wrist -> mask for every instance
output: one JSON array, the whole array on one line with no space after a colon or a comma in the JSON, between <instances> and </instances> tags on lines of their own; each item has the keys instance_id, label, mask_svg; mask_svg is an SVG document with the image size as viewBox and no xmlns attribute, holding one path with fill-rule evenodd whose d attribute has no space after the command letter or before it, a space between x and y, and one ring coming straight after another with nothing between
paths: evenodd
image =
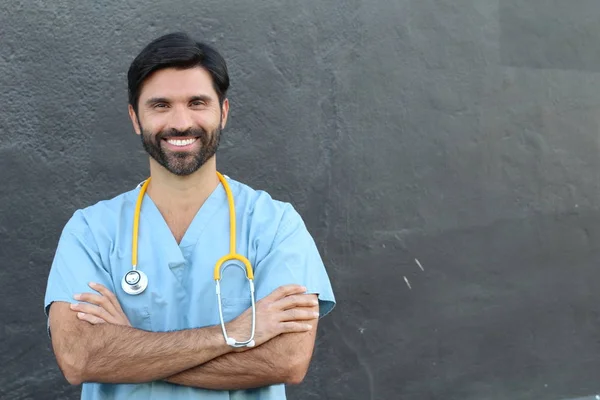
<instances>
[{"instance_id":1,"label":"wrist","mask_svg":"<svg viewBox=\"0 0 600 400\"><path fill-rule=\"evenodd\" d=\"M207 330L209 343L208 344L209 348L214 349L218 356L222 356L235 350L236 349L227 344L224 338L220 325L204 328Z\"/></svg>"},{"instance_id":2,"label":"wrist","mask_svg":"<svg viewBox=\"0 0 600 400\"><path fill-rule=\"evenodd\" d=\"M218 325L221 341L228 347L230 352L237 353L244 352L252 348L247 346L237 347L227 344L226 339L224 338L222 330ZM235 341L236 339L239 340L238 334L235 330L234 323L230 322L225 324L226 332L227 330L227 335L229 339Z\"/></svg>"}]
</instances>

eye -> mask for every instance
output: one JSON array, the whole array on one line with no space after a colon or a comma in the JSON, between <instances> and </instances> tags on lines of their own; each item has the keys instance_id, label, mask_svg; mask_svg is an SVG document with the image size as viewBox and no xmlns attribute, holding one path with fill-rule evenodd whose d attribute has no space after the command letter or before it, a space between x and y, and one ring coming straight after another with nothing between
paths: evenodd
<instances>
[{"instance_id":1,"label":"eye","mask_svg":"<svg viewBox=\"0 0 600 400\"><path fill-rule=\"evenodd\" d=\"M205 101L201 100L195 100L191 102L191 106L195 107L204 106L206 104Z\"/></svg>"},{"instance_id":2,"label":"eye","mask_svg":"<svg viewBox=\"0 0 600 400\"><path fill-rule=\"evenodd\" d=\"M167 104L165 103L157 103L155 104L154 104L153 108L166 108L167 106Z\"/></svg>"}]
</instances>

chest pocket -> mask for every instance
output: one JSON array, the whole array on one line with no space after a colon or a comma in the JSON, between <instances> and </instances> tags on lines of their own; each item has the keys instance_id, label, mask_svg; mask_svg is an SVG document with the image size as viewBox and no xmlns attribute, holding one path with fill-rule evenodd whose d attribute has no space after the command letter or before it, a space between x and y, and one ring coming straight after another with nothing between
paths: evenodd
<instances>
[{"instance_id":1,"label":"chest pocket","mask_svg":"<svg viewBox=\"0 0 600 400\"><path fill-rule=\"evenodd\" d=\"M222 301L223 317L225 322L228 322L234 319L240 315L252 306L249 289L247 298L232 298L222 297Z\"/></svg>"},{"instance_id":2,"label":"chest pocket","mask_svg":"<svg viewBox=\"0 0 600 400\"><path fill-rule=\"evenodd\" d=\"M132 295L125 293L121 285L121 280L125 273L129 270L129 266L125 266L122 268L116 270L112 277L113 285L115 291L114 293L120 305L128 319L132 327L144 330L151 331L152 327L149 291L148 289L137 295Z\"/></svg>"},{"instance_id":3,"label":"chest pocket","mask_svg":"<svg viewBox=\"0 0 600 400\"><path fill-rule=\"evenodd\" d=\"M239 267L231 266L224 269L221 276L221 293L223 316L225 322L230 322L252 306L251 295L249 283L243 270Z\"/></svg>"},{"instance_id":4,"label":"chest pocket","mask_svg":"<svg viewBox=\"0 0 600 400\"><path fill-rule=\"evenodd\" d=\"M120 304L132 327L143 330L150 331L152 330L152 323L151 319L149 294L147 290L143 293L136 295L129 295L123 292L119 284L118 290L119 290L123 293L117 295Z\"/></svg>"}]
</instances>

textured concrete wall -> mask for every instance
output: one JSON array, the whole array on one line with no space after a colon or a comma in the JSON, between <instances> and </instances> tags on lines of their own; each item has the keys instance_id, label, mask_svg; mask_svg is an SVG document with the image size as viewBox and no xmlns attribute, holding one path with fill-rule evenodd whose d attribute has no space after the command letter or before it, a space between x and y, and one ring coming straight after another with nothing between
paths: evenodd
<instances>
[{"instance_id":1,"label":"textured concrete wall","mask_svg":"<svg viewBox=\"0 0 600 400\"><path fill-rule=\"evenodd\" d=\"M600 94L600 5L597 1L487 0L199 1L185 0L144 2L102 1L0 1L0 165L0 399L75 399L80 390L67 385L57 368L46 337L42 306L46 277L61 228L74 210L131 188L145 176L148 163L127 119L125 73L132 58L151 38L179 28L216 45L227 58L232 76L232 112L219 160L221 171L295 204L318 241L340 302L337 310L322 323L313 365L305 383L288 391L291 399L562 399L600 393L598 325L600 238L599 122Z\"/></svg>"}]
</instances>

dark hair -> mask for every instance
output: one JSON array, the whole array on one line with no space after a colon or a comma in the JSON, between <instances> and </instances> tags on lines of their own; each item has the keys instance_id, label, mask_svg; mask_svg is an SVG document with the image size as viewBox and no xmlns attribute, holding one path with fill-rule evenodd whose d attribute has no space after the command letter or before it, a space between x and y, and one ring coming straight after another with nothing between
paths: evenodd
<instances>
[{"instance_id":1,"label":"dark hair","mask_svg":"<svg viewBox=\"0 0 600 400\"><path fill-rule=\"evenodd\" d=\"M138 101L143 83L150 75L156 71L167 68L187 69L197 67L202 67L211 75L214 88L222 105L229 87L229 76L225 60L214 48L204 43L193 40L187 33L178 32L164 35L156 39L147 45L133 61L128 72L128 86L129 102L137 113L138 109Z\"/></svg>"}]
</instances>

